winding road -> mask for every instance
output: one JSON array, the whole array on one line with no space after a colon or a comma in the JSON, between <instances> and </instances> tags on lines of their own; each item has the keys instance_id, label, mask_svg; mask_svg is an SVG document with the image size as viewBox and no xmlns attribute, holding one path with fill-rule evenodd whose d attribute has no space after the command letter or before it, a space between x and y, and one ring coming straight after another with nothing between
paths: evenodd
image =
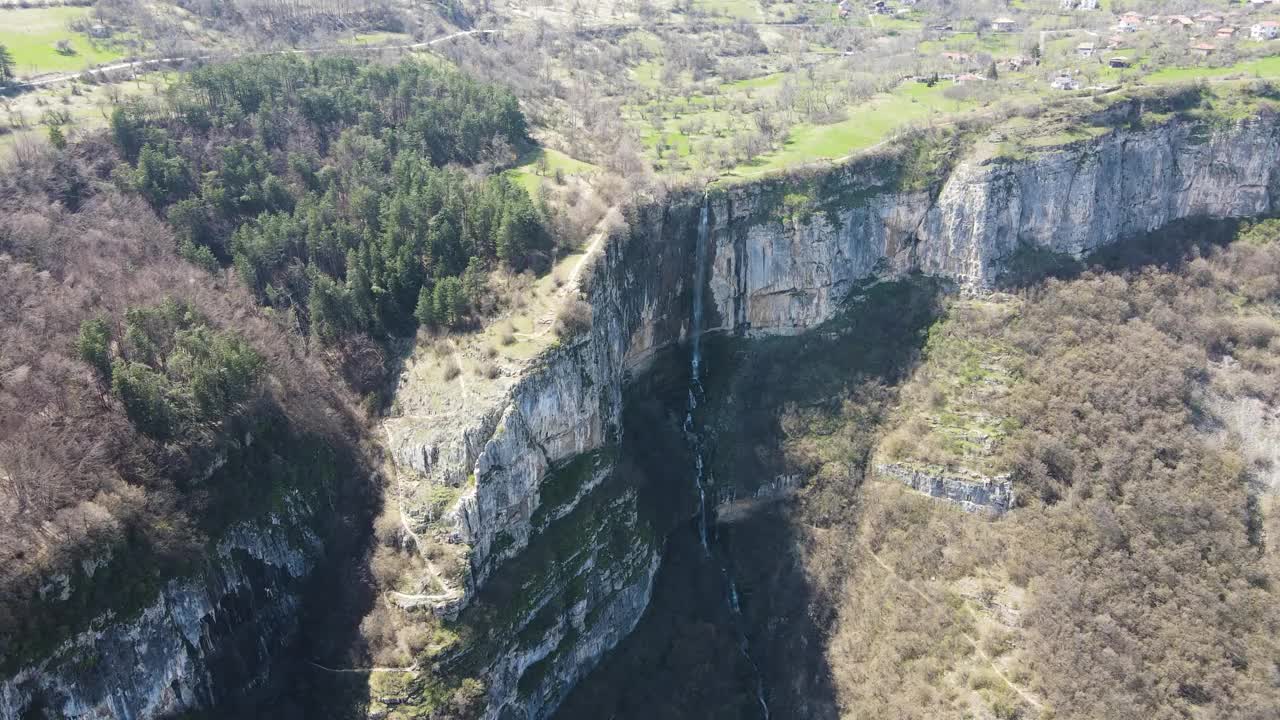
<instances>
[{"instance_id":1,"label":"winding road","mask_svg":"<svg viewBox=\"0 0 1280 720\"><path fill-rule=\"evenodd\" d=\"M111 64L77 72L53 75L9 85L13 89L36 89L87 77L99 73L111 73L124 70L144 70L148 68L194 61L204 61L218 58L218 53L204 55L156 58ZM492 34L498 31L490 29L474 29L457 32L428 41L408 44L356 46L342 45L248 53L244 56L306 55L336 52L362 52L369 53L385 51L422 49L466 36Z\"/></svg>"}]
</instances>

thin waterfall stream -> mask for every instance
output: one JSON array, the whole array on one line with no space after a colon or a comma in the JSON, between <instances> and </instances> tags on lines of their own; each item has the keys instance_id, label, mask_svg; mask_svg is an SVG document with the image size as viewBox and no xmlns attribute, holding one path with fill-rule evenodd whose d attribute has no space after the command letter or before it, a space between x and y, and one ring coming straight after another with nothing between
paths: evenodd
<instances>
[{"instance_id":1,"label":"thin waterfall stream","mask_svg":"<svg viewBox=\"0 0 1280 720\"><path fill-rule=\"evenodd\" d=\"M691 378L688 393L688 405L684 428L694 453L695 461L694 477L698 496L698 524L699 538L706 557L718 567L725 583L727 603L738 638L738 646L753 672L756 696L764 720L769 720L770 712L765 696L763 679L758 666L750 654L750 647L741 612L736 584L727 564L719 560L711 550L708 540L708 509L706 499L706 485L703 438L695 424L694 413L701 399L706 399L701 381L701 335L703 326L704 290L710 230L709 199L705 194L700 214L695 253L695 274L693 282L692 314L690 331L691 351Z\"/></svg>"}]
</instances>

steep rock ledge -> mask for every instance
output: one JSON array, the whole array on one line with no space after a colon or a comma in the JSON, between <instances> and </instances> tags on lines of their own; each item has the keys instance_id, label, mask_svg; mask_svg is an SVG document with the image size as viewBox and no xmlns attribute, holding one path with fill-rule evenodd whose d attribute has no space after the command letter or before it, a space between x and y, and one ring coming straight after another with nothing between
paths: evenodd
<instances>
[{"instance_id":1,"label":"steep rock ledge","mask_svg":"<svg viewBox=\"0 0 1280 720\"><path fill-rule=\"evenodd\" d=\"M896 463L875 465L875 472L885 478L895 480L916 491L932 497L953 503L970 512L989 512L996 515L1004 514L1013 506L1014 494L1010 477L1006 475L987 478L970 473L948 472L939 468L919 468Z\"/></svg>"},{"instance_id":2,"label":"steep rock ledge","mask_svg":"<svg viewBox=\"0 0 1280 720\"><path fill-rule=\"evenodd\" d=\"M952 279L964 290L979 291L992 286L1016 253L1028 248L1073 256L1192 217L1248 217L1274 212L1280 184L1274 162L1280 155L1280 133L1273 120L1250 120L1227 125L1177 121L1150 129L1113 131L1097 139L1047 150L1025 159L969 159L921 189L897 188L893 158L859 160L809 180L774 180L711 192L711 328L741 333L795 334L831 318L855 281L874 275L919 271ZM479 406L464 402L419 424L410 416L387 423L388 437L400 467L399 498L413 529L470 547L463 605L538 539L536 520L548 474L622 436L622 389L660 349L688 336L689 283L701 194L688 194L633 213L630 233L606 243L589 293L594 322L590 333L548 353ZM610 617L621 632L583 636L551 629L540 634L535 652L499 648L491 659L487 716L548 717L562 688L571 684L639 618L646 595L637 592ZM462 489L461 499L437 519L421 499L438 485ZM529 657L559 657L554 667L526 676ZM566 513L596 492L585 487L556 512ZM535 622L537 607L511 626L522 634ZM593 565L585 581L604 584L608 569Z\"/></svg>"}]
</instances>

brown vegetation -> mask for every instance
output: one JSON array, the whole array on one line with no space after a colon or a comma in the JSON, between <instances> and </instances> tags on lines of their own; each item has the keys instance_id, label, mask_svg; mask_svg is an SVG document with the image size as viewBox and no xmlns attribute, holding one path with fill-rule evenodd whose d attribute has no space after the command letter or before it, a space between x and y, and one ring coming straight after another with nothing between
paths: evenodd
<instances>
[{"instance_id":1,"label":"brown vegetation","mask_svg":"<svg viewBox=\"0 0 1280 720\"><path fill-rule=\"evenodd\" d=\"M1215 417L1220 408L1242 403L1273 409L1279 399L1280 226L1271 221L1246 229L1229 248L1202 247L1199 255L1171 268L1100 272L1034 285L994 317L960 305L932 332L926 361L903 392L903 409L879 451L908 442L915 461L972 461L940 447L935 417L968 391L967 373L989 385L992 353L1019 358L1016 379L1001 376L984 410L1010 421L990 463L1012 469L1021 507L1000 521L988 522L890 485L864 488L858 510L812 536L808 573L817 588L829 593L839 619L827 652L845 716L957 718L990 712L998 717L1271 718L1280 700L1275 678L1280 618L1274 593L1277 561L1272 457ZM798 510L816 528L824 527L811 499L827 485L819 475ZM803 430L790 441L791 456L803 458L815 435ZM867 425L847 403L840 414L846 428ZM980 348L981 365L964 360L972 348ZM1251 415L1264 424L1267 409Z\"/></svg>"},{"instance_id":2,"label":"brown vegetation","mask_svg":"<svg viewBox=\"0 0 1280 720\"><path fill-rule=\"evenodd\" d=\"M0 638L0 653L6 665L102 611L121 593L140 603L154 580L134 584L130 571L152 579L178 570L198 553L205 539L240 514L262 510L241 505L270 487L271 477L226 478L209 470L227 447L244 449L230 433L236 427L267 428L278 437L316 438L336 453L353 446L359 427L340 385L284 323L259 309L240 283L227 276L212 276L176 258L174 237L141 200L121 194L105 182L116 156L107 146L84 142L69 151L30 156L0 178L0 381ZM83 321L102 318L109 327L121 322L127 309L151 306L164 297L191 304L212 328L241 338L266 361L263 391L250 405L168 441L142 434L129 420L119 400L77 353L76 338ZM73 586L71 602L58 605L61 589L50 590L50 578L61 572L75 579L74 563L85 558L122 564L111 588L81 596ZM266 446L259 451L288 452Z\"/></svg>"}]
</instances>

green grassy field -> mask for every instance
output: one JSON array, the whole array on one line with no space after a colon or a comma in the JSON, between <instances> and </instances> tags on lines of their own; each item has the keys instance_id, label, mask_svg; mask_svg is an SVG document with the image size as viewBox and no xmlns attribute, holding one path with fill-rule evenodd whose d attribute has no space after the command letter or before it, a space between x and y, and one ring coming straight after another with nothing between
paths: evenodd
<instances>
[{"instance_id":1,"label":"green grassy field","mask_svg":"<svg viewBox=\"0 0 1280 720\"><path fill-rule=\"evenodd\" d=\"M540 185L559 170L566 176L588 173L598 169L597 166L578 160L555 150L547 148L539 148L519 159L521 164L509 171L514 180L527 190L531 196L536 196ZM541 159L545 159L546 167L546 175L540 175L538 166Z\"/></svg>"},{"instance_id":2,"label":"green grassy field","mask_svg":"<svg viewBox=\"0 0 1280 720\"><path fill-rule=\"evenodd\" d=\"M755 0L696 0L695 6L705 12L720 14L733 18L739 18L751 21L759 21L764 19L759 3Z\"/></svg>"},{"instance_id":3,"label":"green grassy field","mask_svg":"<svg viewBox=\"0 0 1280 720\"><path fill-rule=\"evenodd\" d=\"M8 48L14 59L18 76L22 77L50 72L73 72L94 65L118 60L122 54L99 43L95 44L86 35L72 31L68 26L71 21L88 17L90 10L86 8L57 7L0 10L0 43ZM56 51L55 42L68 40L76 54L64 55Z\"/></svg>"},{"instance_id":4,"label":"green grassy field","mask_svg":"<svg viewBox=\"0 0 1280 720\"><path fill-rule=\"evenodd\" d=\"M1152 73L1143 78L1149 83L1165 83L1184 82L1193 80L1222 78L1235 75L1254 76L1264 78L1280 78L1280 56L1273 56L1243 62L1225 67L1192 67L1166 68Z\"/></svg>"},{"instance_id":5,"label":"green grassy field","mask_svg":"<svg viewBox=\"0 0 1280 720\"><path fill-rule=\"evenodd\" d=\"M88 85L84 83L44 88L12 97L0 114L0 126L8 131L0 135L0 158L4 157L10 148L22 139L30 138L41 140L48 137L48 129L41 117L49 110L66 113L69 122L61 128L69 135L94 131L106 125L113 103L113 98L150 97L159 95L178 77L176 72L150 72L131 80L110 85Z\"/></svg>"},{"instance_id":6,"label":"green grassy field","mask_svg":"<svg viewBox=\"0 0 1280 720\"><path fill-rule=\"evenodd\" d=\"M943 93L950 83L940 83L932 89L921 83L906 83L891 93L882 94L850 111L848 118L841 122L828 125L802 125L793 129L789 141L779 150L734 170L732 174L751 175L823 159L837 159L873 146L887 139L893 131L914 121L922 120L933 114L957 113L975 107L975 103L948 99Z\"/></svg>"}]
</instances>

